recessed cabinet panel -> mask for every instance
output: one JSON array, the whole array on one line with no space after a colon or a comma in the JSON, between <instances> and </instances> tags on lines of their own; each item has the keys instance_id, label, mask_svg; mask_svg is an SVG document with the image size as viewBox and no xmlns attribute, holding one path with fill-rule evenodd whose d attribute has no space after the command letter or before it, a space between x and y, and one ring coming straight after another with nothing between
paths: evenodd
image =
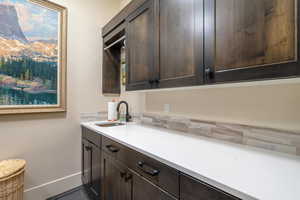
<instances>
[{"instance_id":1,"label":"recessed cabinet panel","mask_svg":"<svg viewBox=\"0 0 300 200\"><path fill-rule=\"evenodd\" d=\"M216 52L215 67L216 71L259 66L282 63L283 62L292 62L296 60L296 19L295 8L296 4L295 0L216 0L215 6L216 8L216 33L215 38Z\"/></svg>"},{"instance_id":2,"label":"recessed cabinet panel","mask_svg":"<svg viewBox=\"0 0 300 200\"><path fill-rule=\"evenodd\" d=\"M154 30L150 30L149 21L150 23L151 14L148 9L147 9L137 17L133 20L130 23L131 29L129 30L135 30L129 33L135 38L135 42L130 43L131 45L129 50L129 54L131 59L131 66L135 66L133 70L135 71L131 70L130 75L132 81L147 81L149 77L150 72L150 68L148 64L152 62L152 60L151 56L148 51L145 50L147 49L151 49L151 40L148 39L151 37L151 32Z\"/></svg>"},{"instance_id":3,"label":"recessed cabinet panel","mask_svg":"<svg viewBox=\"0 0 300 200\"><path fill-rule=\"evenodd\" d=\"M82 179L83 185L88 186L92 185L91 184L91 172L92 158L92 154L90 146L90 143L86 140L82 140Z\"/></svg>"},{"instance_id":4,"label":"recessed cabinet panel","mask_svg":"<svg viewBox=\"0 0 300 200\"><path fill-rule=\"evenodd\" d=\"M197 180L193 178L183 174L180 177L180 188L181 200L240 200L240 199L233 196L224 192L205 183Z\"/></svg>"},{"instance_id":5,"label":"recessed cabinet panel","mask_svg":"<svg viewBox=\"0 0 300 200\"><path fill-rule=\"evenodd\" d=\"M299 10L299 0L204 0L204 22L205 38L204 42L205 50L205 83L212 83L233 82L248 81L295 77L300 75L299 48L299 44L298 40L299 36Z\"/></svg>"},{"instance_id":6,"label":"recessed cabinet panel","mask_svg":"<svg viewBox=\"0 0 300 200\"><path fill-rule=\"evenodd\" d=\"M159 68L159 87L170 87L200 84L203 79L203 0L159 0L159 38L160 36L159 45L159 61L160 59Z\"/></svg>"},{"instance_id":7,"label":"recessed cabinet panel","mask_svg":"<svg viewBox=\"0 0 300 200\"><path fill-rule=\"evenodd\" d=\"M89 193L90 194L96 199L100 198L101 192L101 140L101 136L98 134L86 128L82 127L82 180L83 184Z\"/></svg>"},{"instance_id":8,"label":"recessed cabinet panel","mask_svg":"<svg viewBox=\"0 0 300 200\"><path fill-rule=\"evenodd\" d=\"M131 195L132 187L132 179L126 178L127 174L127 168L126 168L118 162L105 153L103 151L102 162L102 178L103 182L102 187L103 192L102 197L103 200L130 200L132 199Z\"/></svg>"},{"instance_id":9,"label":"recessed cabinet panel","mask_svg":"<svg viewBox=\"0 0 300 200\"><path fill-rule=\"evenodd\" d=\"M133 200L177 200L171 196L165 192L164 192L156 186L141 176L131 171L131 174L133 174Z\"/></svg>"},{"instance_id":10,"label":"recessed cabinet panel","mask_svg":"<svg viewBox=\"0 0 300 200\"><path fill-rule=\"evenodd\" d=\"M93 144L90 145L92 149L91 150L92 161L91 170L91 183L90 188L93 193L96 196L94 197L100 198L101 188L101 149Z\"/></svg>"},{"instance_id":11,"label":"recessed cabinet panel","mask_svg":"<svg viewBox=\"0 0 300 200\"><path fill-rule=\"evenodd\" d=\"M152 0L148 0L144 5L131 14L127 20L128 24L126 30L126 47L127 69L127 90L136 89L147 89L152 85L148 82L152 79L154 67L154 44L155 40L154 33L155 26L154 25L154 3Z\"/></svg>"}]
</instances>

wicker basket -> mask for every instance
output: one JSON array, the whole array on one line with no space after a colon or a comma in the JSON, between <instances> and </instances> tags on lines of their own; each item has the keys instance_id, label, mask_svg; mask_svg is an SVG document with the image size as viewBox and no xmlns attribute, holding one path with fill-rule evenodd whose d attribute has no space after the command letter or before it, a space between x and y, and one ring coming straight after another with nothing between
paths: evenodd
<instances>
[{"instance_id":1,"label":"wicker basket","mask_svg":"<svg viewBox=\"0 0 300 200\"><path fill-rule=\"evenodd\" d=\"M15 167L14 169L18 171L11 171L10 175L2 178L0 178L0 200L23 200L24 182L24 177L25 167L25 163L23 166Z\"/></svg>"}]
</instances>

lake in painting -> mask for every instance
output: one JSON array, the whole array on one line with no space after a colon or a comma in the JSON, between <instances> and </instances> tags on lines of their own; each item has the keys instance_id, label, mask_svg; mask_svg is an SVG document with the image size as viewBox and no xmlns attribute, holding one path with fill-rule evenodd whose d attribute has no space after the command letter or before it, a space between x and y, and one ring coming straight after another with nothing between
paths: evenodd
<instances>
[{"instance_id":1,"label":"lake in painting","mask_svg":"<svg viewBox=\"0 0 300 200\"><path fill-rule=\"evenodd\" d=\"M10 106L14 105L19 106L48 105L55 105L59 103L58 98L58 56L59 12L38 5L26 0L0 0L0 107Z\"/></svg>"},{"instance_id":2,"label":"lake in painting","mask_svg":"<svg viewBox=\"0 0 300 200\"><path fill-rule=\"evenodd\" d=\"M56 94L48 93L38 93L34 94L18 90L11 89L5 88L0 88L0 103L4 105L43 105L56 104L57 102Z\"/></svg>"}]
</instances>

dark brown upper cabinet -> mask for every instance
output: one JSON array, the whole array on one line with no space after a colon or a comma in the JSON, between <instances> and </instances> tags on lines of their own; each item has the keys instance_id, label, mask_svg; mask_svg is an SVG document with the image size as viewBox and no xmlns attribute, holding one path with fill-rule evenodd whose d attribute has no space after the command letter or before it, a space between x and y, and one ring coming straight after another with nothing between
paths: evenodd
<instances>
[{"instance_id":1,"label":"dark brown upper cabinet","mask_svg":"<svg viewBox=\"0 0 300 200\"><path fill-rule=\"evenodd\" d=\"M288 78L300 76L299 50L300 46L299 37L299 12L300 0L161 0L134 0L104 27L103 32L106 46L119 37L118 31L126 36L127 91L178 87L220 83L265 80L279 78ZM120 94L120 78L119 47L116 46L108 51L104 52L103 81L104 93Z\"/></svg>"},{"instance_id":2,"label":"dark brown upper cabinet","mask_svg":"<svg viewBox=\"0 0 300 200\"><path fill-rule=\"evenodd\" d=\"M290 77L296 76L300 74L299 51L299 46L297 29L299 28L299 14L297 5L299 6L298 0L205 0L204 4L205 16L205 61L206 83L216 83L268 79Z\"/></svg>"},{"instance_id":3,"label":"dark brown upper cabinet","mask_svg":"<svg viewBox=\"0 0 300 200\"><path fill-rule=\"evenodd\" d=\"M159 80L157 87L162 88L177 87L198 85L203 83L203 4L203 0L158 0L159 20L159 57L156 58L159 60L159 69L156 80Z\"/></svg>"},{"instance_id":4,"label":"dark brown upper cabinet","mask_svg":"<svg viewBox=\"0 0 300 200\"><path fill-rule=\"evenodd\" d=\"M111 49L103 51L103 55L102 80L102 93L105 95L120 94L120 67L121 49L112 48Z\"/></svg>"},{"instance_id":5,"label":"dark brown upper cabinet","mask_svg":"<svg viewBox=\"0 0 300 200\"><path fill-rule=\"evenodd\" d=\"M150 89L152 86L155 68L155 61L156 57L155 42L158 40L155 36L155 31L156 27L155 20L155 0L148 0L140 7L127 18L126 37L126 52L127 74L127 84L126 89L129 90Z\"/></svg>"},{"instance_id":6,"label":"dark brown upper cabinet","mask_svg":"<svg viewBox=\"0 0 300 200\"><path fill-rule=\"evenodd\" d=\"M102 91L104 95L116 95L120 94L120 76L121 54L121 49L123 48L125 39L125 23L122 24L118 26L107 35L103 38L103 54L102 77Z\"/></svg>"},{"instance_id":7,"label":"dark brown upper cabinet","mask_svg":"<svg viewBox=\"0 0 300 200\"><path fill-rule=\"evenodd\" d=\"M148 0L145 4L136 11L129 17L126 31L127 65L128 79L127 90L152 89L198 85L203 83L203 2L202 0Z\"/></svg>"},{"instance_id":8,"label":"dark brown upper cabinet","mask_svg":"<svg viewBox=\"0 0 300 200\"><path fill-rule=\"evenodd\" d=\"M126 21L127 17L140 7L146 0L133 0L123 9L115 16L102 28L103 46L103 53L102 76L102 93L107 96L111 96L120 95L121 88L120 87L120 78L121 56L122 48L124 47L125 35Z\"/></svg>"}]
</instances>

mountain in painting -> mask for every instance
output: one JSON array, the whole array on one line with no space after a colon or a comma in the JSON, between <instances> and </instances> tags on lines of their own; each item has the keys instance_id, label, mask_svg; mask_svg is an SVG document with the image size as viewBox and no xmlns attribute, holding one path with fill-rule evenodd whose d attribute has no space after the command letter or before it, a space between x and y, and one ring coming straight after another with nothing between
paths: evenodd
<instances>
[{"instance_id":1,"label":"mountain in painting","mask_svg":"<svg viewBox=\"0 0 300 200\"><path fill-rule=\"evenodd\" d=\"M28 43L28 41L25 36L20 26L18 19L18 16L15 7L10 5L6 5L0 4L0 36L3 38L11 40L17 40L23 43Z\"/></svg>"},{"instance_id":2,"label":"mountain in painting","mask_svg":"<svg viewBox=\"0 0 300 200\"><path fill-rule=\"evenodd\" d=\"M0 37L0 57L11 59L28 58L30 58L36 61L41 62L56 62L57 60L57 54L58 52L56 43L47 42L43 41L35 41L27 43L23 43L17 40L11 40Z\"/></svg>"},{"instance_id":3,"label":"mountain in painting","mask_svg":"<svg viewBox=\"0 0 300 200\"><path fill-rule=\"evenodd\" d=\"M41 62L57 62L57 52L58 54L57 45L57 40L42 40L28 41L23 32L19 23L18 15L16 10L14 6L10 5L0 4L0 57L8 59L30 58L36 61Z\"/></svg>"}]
</instances>

